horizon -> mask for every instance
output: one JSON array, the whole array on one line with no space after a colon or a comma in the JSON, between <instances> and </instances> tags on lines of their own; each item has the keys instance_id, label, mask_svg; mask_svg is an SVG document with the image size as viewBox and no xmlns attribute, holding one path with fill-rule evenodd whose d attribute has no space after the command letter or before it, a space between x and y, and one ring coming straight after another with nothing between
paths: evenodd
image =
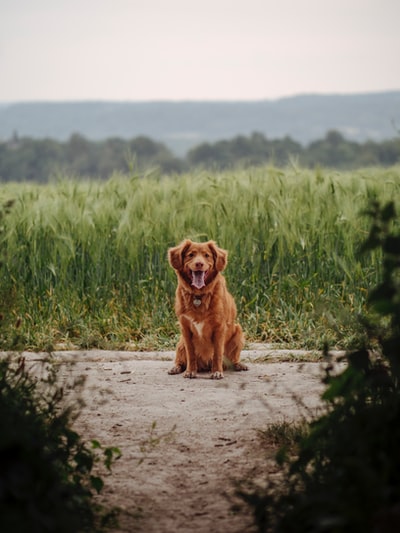
<instances>
[{"instance_id":1,"label":"horizon","mask_svg":"<svg viewBox=\"0 0 400 533\"><path fill-rule=\"evenodd\" d=\"M200 99L193 99L189 98L183 99L151 99L147 100L121 99L94 99L90 98L84 99L58 99L14 100L0 100L0 105L35 104L100 104L104 103L123 104L153 104L164 103L179 104L214 103L219 104L228 103L256 103L269 102L273 103L279 101L300 98L339 97L357 97L388 94L396 93L400 92L400 87L398 88L377 90L373 91L339 92L312 92L296 93L289 95L266 98L239 99L227 98L214 99L210 98Z\"/></svg>"}]
</instances>

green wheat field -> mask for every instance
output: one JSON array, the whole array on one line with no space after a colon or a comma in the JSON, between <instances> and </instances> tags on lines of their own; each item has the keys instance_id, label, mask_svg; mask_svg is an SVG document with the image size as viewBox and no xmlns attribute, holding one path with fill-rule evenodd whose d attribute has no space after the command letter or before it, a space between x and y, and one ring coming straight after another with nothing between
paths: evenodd
<instances>
[{"instance_id":1,"label":"green wheat field","mask_svg":"<svg viewBox=\"0 0 400 533\"><path fill-rule=\"evenodd\" d=\"M173 308L176 277L167 260L167 249L187 237L200 241L212 239L230 252L225 277L237 303L239 317L248 341L264 342L295 348L320 349L327 341L331 347L349 347L360 339L359 315L365 312L368 292L379 280L381 258L376 254L361 255L359 250L372 223L363 213L372 199L400 199L400 167L342 172L290 168L282 170L267 167L233 172L201 172L168 178L155 175L114 175L106 182L62 178L46 185L26 184L4 184L0 186L1 220L1 307L0 350L46 350L80 348L94 348L127 350L172 349L179 335ZM3 207L13 201L10 210Z\"/></svg>"}]
</instances>

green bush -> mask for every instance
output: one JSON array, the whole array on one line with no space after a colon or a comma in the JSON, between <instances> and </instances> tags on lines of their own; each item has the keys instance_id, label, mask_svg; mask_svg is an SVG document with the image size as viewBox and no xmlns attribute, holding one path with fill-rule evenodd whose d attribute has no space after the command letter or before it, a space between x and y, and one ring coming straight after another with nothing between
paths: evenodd
<instances>
[{"instance_id":1,"label":"green bush","mask_svg":"<svg viewBox=\"0 0 400 533\"><path fill-rule=\"evenodd\" d=\"M94 503L94 496L103 486L102 478L95 474L97 463L102 462L110 470L113 459L120 453L116 448L102 449L98 442L85 443L71 425L80 410L79 400L67 406L63 396L63 387L57 385L57 374L52 365L48 364L43 367L39 378L26 370L24 358L20 358L16 364L9 359L0 361L0 532L5 533L15 533L96 531L101 530L111 516Z\"/></svg>"},{"instance_id":2,"label":"green bush","mask_svg":"<svg viewBox=\"0 0 400 533\"><path fill-rule=\"evenodd\" d=\"M374 200L369 211L373 219L372 228L364 246L364 250L383 249L383 279L370 294L369 302L376 319L365 321L364 326L369 338L373 337L379 348L374 353L362 347L348 354L346 370L336 376L328 365L326 376L327 389L323 396L326 408L324 414L312 422L309 431L301 441L297 457L289 463L284 482L278 485L266 484L264 489L252 487L242 488L238 493L252 506L258 531L309 532L389 532L400 531L400 278L400 235L394 205L391 201L383 207Z\"/></svg>"}]
</instances>

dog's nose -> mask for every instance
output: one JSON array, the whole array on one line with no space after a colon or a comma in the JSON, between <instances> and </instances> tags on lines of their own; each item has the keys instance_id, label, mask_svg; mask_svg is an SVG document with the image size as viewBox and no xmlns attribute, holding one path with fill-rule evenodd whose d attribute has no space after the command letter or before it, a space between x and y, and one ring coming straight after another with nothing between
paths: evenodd
<instances>
[{"instance_id":1,"label":"dog's nose","mask_svg":"<svg viewBox=\"0 0 400 533\"><path fill-rule=\"evenodd\" d=\"M203 262L196 262L195 265L195 267L200 269L201 268L205 265L204 264Z\"/></svg>"}]
</instances>

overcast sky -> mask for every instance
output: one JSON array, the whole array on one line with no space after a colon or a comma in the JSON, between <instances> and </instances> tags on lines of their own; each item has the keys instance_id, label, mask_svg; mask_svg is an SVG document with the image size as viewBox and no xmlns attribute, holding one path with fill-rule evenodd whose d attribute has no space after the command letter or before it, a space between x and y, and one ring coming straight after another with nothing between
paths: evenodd
<instances>
[{"instance_id":1,"label":"overcast sky","mask_svg":"<svg viewBox=\"0 0 400 533\"><path fill-rule=\"evenodd\" d=\"M0 0L0 101L53 100L235 100L272 99L302 93L352 93L400 89L400 0L40 0Z\"/></svg>"}]
</instances>

